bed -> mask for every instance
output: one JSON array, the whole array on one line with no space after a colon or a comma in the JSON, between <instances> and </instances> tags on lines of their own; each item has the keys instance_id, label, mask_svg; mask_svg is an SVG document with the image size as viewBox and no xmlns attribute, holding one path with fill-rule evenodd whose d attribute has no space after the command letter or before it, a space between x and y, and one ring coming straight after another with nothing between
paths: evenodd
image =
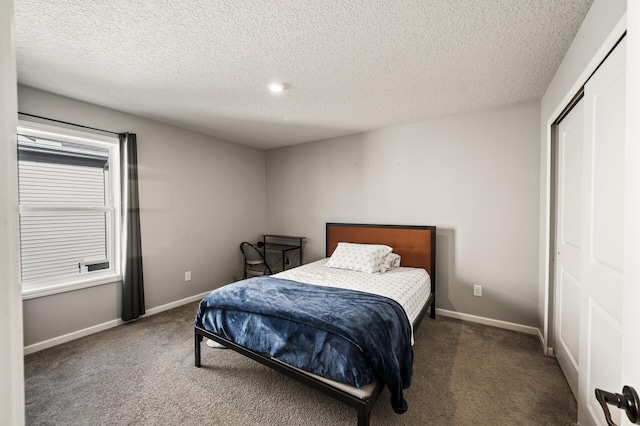
<instances>
[{"instance_id":1,"label":"bed","mask_svg":"<svg viewBox=\"0 0 640 426\"><path fill-rule=\"evenodd\" d=\"M358 224L326 223L326 258L330 257L341 243L372 244L385 244L401 257L401 267L398 272L379 274L358 274L373 279L388 279L401 271L417 274L422 273L427 276L426 293L420 297L420 302L415 306L408 306L405 301L395 302L396 296L381 294L384 298L393 298L389 307L376 308L376 313L385 309L399 311L393 304L401 305L406 323L408 318L414 331L429 310L431 318L435 318L435 274L436 228L431 226L370 225ZM278 371L357 409L359 426L368 426L372 408L385 386L385 381L392 392L392 405L397 412L394 402L398 387L403 387L402 382L391 385L386 375L378 375L378 371L374 369L375 378L371 383L354 385L345 380L332 380L331 376L341 377L342 371L325 371L315 375L296 367L294 362L284 362L280 360L289 358L279 356L275 357L270 355L271 351L261 351L251 350L245 347L246 343L239 334L234 335L219 327L211 326L211 322L203 321L201 315L204 309L206 297L201 303L195 324L195 366L201 367L201 344L204 338L209 339ZM310 286L328 296L332 293L341 294L342 288L318 289L333 280L333 273L324 273L332 268L325 268L326 259L278 274L259 284L275 287L260 287L271 292L276 286L294 284L293 281L299 281L300 287ZM354 288L343 291L360 291L357 283L345 286ZM307 354L299 353L295 355L304 358ZM222 288L232 288L238 282ZM412 268L421 268L427 272L415 270ZM351 354L340 358L351 358ZM414 337L410 328L411 341ZM359 377L351 378L357 382ZM294 344L289 347L301 347ZM403 400L400 388L400 400ZM397 332L393 335L406 334ZM298 335L294 330L294 338Z\"/></svg>"}]
</instances>

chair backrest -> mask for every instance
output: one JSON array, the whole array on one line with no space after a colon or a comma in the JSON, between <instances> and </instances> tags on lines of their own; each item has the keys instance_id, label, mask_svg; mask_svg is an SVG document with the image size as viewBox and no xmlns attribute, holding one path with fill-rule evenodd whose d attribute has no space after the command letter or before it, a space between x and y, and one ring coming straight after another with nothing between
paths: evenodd
<instances>
[{"instance_id":1,"label":"chair backrest","mask_svg":"<svg viewBox=\"0 0 640 426\"><path fill-rule=\"evenodd\" d=\"M260 250L258 250L253 244L246 242L240 243L240 248L245 258L245 261L250 264L256 264L265 262L264 256Z\"/></svg>"}]
</instances>

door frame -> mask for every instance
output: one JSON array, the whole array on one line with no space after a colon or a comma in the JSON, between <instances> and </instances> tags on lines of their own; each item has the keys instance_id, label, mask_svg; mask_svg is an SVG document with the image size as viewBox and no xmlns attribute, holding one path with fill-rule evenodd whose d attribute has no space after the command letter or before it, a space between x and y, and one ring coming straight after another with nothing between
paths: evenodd
<instances>
[{"instance_id":1,"label":"door frame","mask_svg":"<svg viewBox=\"0 0 640 426\"><path fill-rule=\"evenodd\" d=\"M640 158L640 126L640 122L630 117L638 117L640 113L640 80L637 76L640 72L640 2L631 0L627 2L629 20L627 24L628 31L627 38L627 71L626 91L627 95L626 106L627 120L626 129L627 147L626 156L627 160ZM640 351L640 342L638 338L638 330L640 330L640 313L637 309L637 301L640 297L640 268L633 268L633 273L626 276L623 288L625 295L623 303L623 347L622 374L628 385L637 387L640 382L640 368L637 368L637 356ZM631 262L635 263L640 252L640 240L637 236L640 232L640 224L636 220L633 226L625 231L636 235L636 238L630 238L625 241L625 262ZM640 196L636 190L625 212L633 217L640 217ZM626 166L627 174L627 184L636 187L636 182L640 181L640 170L636 167ZM631 425L630 421L623 415L622 425ZM624 217L627 224L629 217ZM636 141L633 145L628 141Z\"/></svg>"},{"instance_id":2,"label":"door frame","mask_svg":"<svg viewBox=\"0 0 640 426\"><path fill-rule=\"evenodd\" d=\"M0 250L0 344L4 350L0 354L0 374L4 379L0 384L0 424L9 424L22 425L25 421L24 396L22 298L17 259L18 249L17 180L17 150L16 137L17 115L17 86L14 35L14 16L13 1L0 1L0 165Z\"/></svg>"},{"instance_id":3,"label":"door frame","mask_svg":"<svg viewBox=\"0 0 640 426\"><path fill-rule=\"evenodd\" d=\"M555 263L553 254L555 249L555 195L555 156L553 152L556 146L555 139L555 127L560 120L581 97L584 85L611 51L615 47L627 30L627 13L625 12L583 70L578 78L551 115L545 126L547 144L546 149L546 174L544 178L546 190L544 195L546 208L543 227L544 236L542 278L544 282L544 296L543 350L546 355L554 356L553 337L554 296L553 291L555 285L553 276Z\"/></svg>"}]
</instances>

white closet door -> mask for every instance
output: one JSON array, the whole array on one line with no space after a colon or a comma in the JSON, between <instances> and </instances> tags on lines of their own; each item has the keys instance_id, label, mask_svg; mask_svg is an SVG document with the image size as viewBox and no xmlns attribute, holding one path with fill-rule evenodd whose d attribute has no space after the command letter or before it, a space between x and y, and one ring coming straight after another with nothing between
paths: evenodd
<instances>
[{"instance_id":1,"label":"white closet door","mask_svg":"<svg viewBox=\"0 0 640 426\"><path fill-rule=\"evenodd\" d=\"M559 125L557 141L556 218L556 240L555 289L554 293L555 301L554 318L555 354L574 395L577 400L578 392L579 339L580 310L582 233L581 221L582 215L583 163L583 102L579 101Z\"/></svg>"},{"instance_id":2,"label":"white closet door","mask_svg":"<svg viewBox=\"0 0 640 426\"><path fill-rule=\"evenodd\" d=\"M594 395L595 388L620 393L623 385L622 368L622 343L623 321L622 310L624 293L623 286L625 274L632 272L625 269L624 255L625 233L625 89L626 43L624 39L600 67L585 86L584 107L584 163L582 213L582 285L580 308L579 399L579 422L582 426L606 424L603 412ZM610 410L615 424L621 424L622 412L611 405Z\"/></svg>"},{"instance_id":3,"label":"white closet door","mask_svg":"<svg viewBox=\"0 0 640 426\"><path fill-rule=\"evenodd\" d=\"M627 77L626 88L626 137L625 158L626 162L625 177L625 260L624 264L625 272L623 312L623 346L622 375L624 384L635 387L636 391L640 388L640 365L638 361L640 352L640 310L638 306L640 299L640 156L640 88L640 1L630 0L627 3L627 65L626 73ZM631 422L625 418L621 425L630 426Z\"/></svg>"}]
</instances>

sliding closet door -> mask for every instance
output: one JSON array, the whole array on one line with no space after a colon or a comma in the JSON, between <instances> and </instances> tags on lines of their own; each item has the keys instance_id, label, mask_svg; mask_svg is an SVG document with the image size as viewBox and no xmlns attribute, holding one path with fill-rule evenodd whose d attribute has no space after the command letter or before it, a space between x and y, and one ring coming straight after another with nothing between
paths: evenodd
<instances>
[{"instance_id":1,"label":"sliding closet door","mask_svg":"<svg viewBox=\"0 0 640 426\"><path fill-rule=\"evenodd\" d=\"M625 269L624 255L625 235L625 88L626 44L624 40L620 43L585 85L584 108L584 166L582 201L582 285L580 302L579 407L579 424L584 425L606 424L602 410L594 396L595 388L621 393L623 384L622 369L623 298L625 274L632 272ZM621 425L622 411L610 405L613 420L616 424Z\"/></svg>"},{"instance_id":2,"label":"sliding closet door","mask_svg":"<svg viewBox=\"0 0 640 426\"><path fill-rule=\"evenodd\" d=\"M578 390L579 341L582 241L581 219L582 215L583 163L583 101L579 101L559 124L557 130L556 156L557 160L556 185L556 240L555 287L554 294L555 299L554 318L555 354L573 393L577 400Z\"/></svg>"}]
</instances>

